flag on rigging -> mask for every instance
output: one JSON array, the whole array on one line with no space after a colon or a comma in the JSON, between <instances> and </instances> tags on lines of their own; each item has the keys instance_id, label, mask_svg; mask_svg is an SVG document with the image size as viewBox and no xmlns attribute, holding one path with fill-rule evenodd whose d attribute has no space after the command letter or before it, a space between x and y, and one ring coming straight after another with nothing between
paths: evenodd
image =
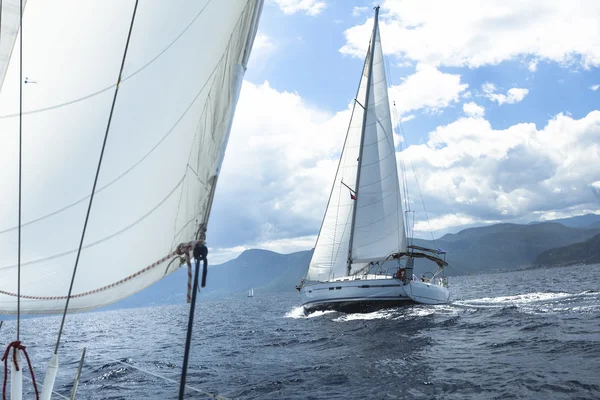
<instances>
[{"instance_id":1,"label":"flag on rigging","mask_svg":"<svg viewBox=\"0 0 600 400\"><path fill-rule=\"evenodd\" d=\"M356 191L353 190L347 185L342 181L341 184L348 188L350 192L350 196L351 200L356 200Z\"/></svg>"}]
</instances>

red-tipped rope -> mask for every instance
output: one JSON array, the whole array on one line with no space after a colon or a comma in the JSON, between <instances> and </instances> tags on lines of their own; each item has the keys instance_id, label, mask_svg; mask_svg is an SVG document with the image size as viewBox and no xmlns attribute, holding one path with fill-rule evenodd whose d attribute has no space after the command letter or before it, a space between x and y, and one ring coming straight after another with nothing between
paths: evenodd
<instances>
[{"instance_id":1,"label":"red-tipped rope","mask_svg":"<svg viewBox=\"0 0 600 400\"><path fill-rule=\"evenodd\" d=\"M19 366L17 360L17 353L20 349L24 354L28 364L36 396L36 400L39 400L39 394L35 378L34 373L26 347L22 345L20 341L12 341L7 347L1 361L4 361L4 372L3 395L3 400L6 400L6 391L8 375L8 363L9 353L12 347L13 351L13 362L17 371L19 371Z\"/></svg>"}]
</instances>

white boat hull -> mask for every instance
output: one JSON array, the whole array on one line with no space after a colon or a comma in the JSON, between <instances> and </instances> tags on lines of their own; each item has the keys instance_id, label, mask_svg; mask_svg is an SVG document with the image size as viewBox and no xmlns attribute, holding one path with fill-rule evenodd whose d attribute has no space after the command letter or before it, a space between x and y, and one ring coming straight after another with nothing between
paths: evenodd
<instances>
[{"instance_id":1,"label":"white boat hull","mask_svg":"<svg viewBox=\"0 0 600 400\"><path fill-rule=\"evenodd\" d=\"M415 281L405 283L398 279L390 277L379 277L375 279L357 279L351 278L308 284L302 287L300 291L302 304L306 312L330 309L349 312L366 312L384 308L393 307L409 303L436 304L444 304L449 302L449 290L445 287L430 283Z\"/></svg>"}]
</instances>

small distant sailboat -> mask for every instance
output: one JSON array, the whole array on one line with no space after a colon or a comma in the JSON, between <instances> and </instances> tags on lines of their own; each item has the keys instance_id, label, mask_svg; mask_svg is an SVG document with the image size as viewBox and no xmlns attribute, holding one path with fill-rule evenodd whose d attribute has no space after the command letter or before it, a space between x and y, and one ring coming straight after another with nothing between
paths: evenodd
<instances>
[{"instance_id":1,"label":"small distant sailboat","mask_svg":"<svg viewBox=\"0 0 600 400\"><path fill-rule=\"evenodd\" d=\"M409 243L402 204L402 193L400 189L384 62L378 23L379 7L376 7L373 31L337 172L315 248L306 276L298 286L305 311L332 309L343 311L368 311L397 305L406 302L430 304L442 304L449 302L449 290L444 271L445 263L443 250L414 246ZM428 278L417 279L413 274L414 258L425 258L437 264L438 270Z\"/></svg>"},{"instance_id":2,"label":"small distant sailboat","mask_svg":"<svg viewBox=\"0 0 600 400\"><path fill-rule=\"evenodd\" d=\"M254 290L252 287L250 290L249 288L248 297L254 297Z\"/></svg>"}]
</instances>

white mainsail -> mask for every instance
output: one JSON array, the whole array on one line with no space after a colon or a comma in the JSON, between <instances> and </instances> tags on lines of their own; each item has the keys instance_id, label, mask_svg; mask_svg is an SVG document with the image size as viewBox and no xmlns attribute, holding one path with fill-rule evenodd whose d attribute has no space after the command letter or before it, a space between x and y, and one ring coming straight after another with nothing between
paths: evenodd
<instances>
[{"instance_id":1,"label":"white mainsail","mask_svg":"<svg viewBox=\"0 0 600 400\"><path fill-rule=\"evenodd\" d=\"M368 262L382 260L392 253L406 250L406 239L393 136L382 48L378 29L375 29L371 43L374 47L372 68L370 64L371 46L368 52L348 131L328 204L307 275L308 280L325 280L348 275L348 262L349 248L352 234L351 268L355 271L365 266ZM363 121L365 125L362 156L360 163L359 158ZM353 207L357 207L353 235L352 230ZM360 180L358 190L356 186L357 174L360 167ZM370 80L369 96L367 100L367 85ZM365 105L367 114L365 120L364 115Z\"/></svg>"},{"instance_id":2,"label":"white mainsail","mask_svg":"<svg viewBox=\"0 0 600 400\"><path fill-rule=\"evenodd\" d=\"M262 0L228 0L226 5L210 0L187 0L174 7L170 0L142 1L138 7L98 183L68 311L83 311L116 302L154 283L178 268L181 262L170 257L179 244L192 241L207 223L211 200L227 142L237 98L256 31ZM31 2L23 20L23 72L38 83L24 86L23 115L23 207L21 275L21 313L63 312L87 206L130 22L134 2L121 0L99 1L58 0ZM19 48L14 49L0 96L0 222L0 313L15 313L17 301L17 219Z\"/></svg>"}]
</instances>

